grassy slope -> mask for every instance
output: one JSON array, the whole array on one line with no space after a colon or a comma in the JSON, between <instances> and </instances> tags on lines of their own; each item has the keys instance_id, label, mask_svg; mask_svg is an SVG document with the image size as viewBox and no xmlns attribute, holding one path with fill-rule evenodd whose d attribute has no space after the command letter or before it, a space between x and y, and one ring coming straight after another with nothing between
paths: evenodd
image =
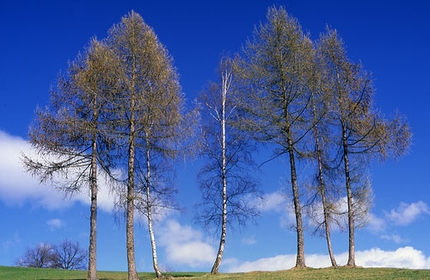
<instances>
[{"instance_id":1,"label":"grassy slope","mask_svg":"<svg viewBox=\"0 0 430 280\"><path fill-rule=\"evenodd\" d=\"M221 274L214 276L203 273L168 273L176 279L236 279L244 280L251 279L316 279L391 279L430 279L430 270L416 270L385 268L357 268L353 269L347 268L341 268L335 269L331 268L317 269L312 268L299 270L291 269L291 270L272 272L259 272L226 274ZM75 280L86 279L86 271L67 271L51 269L38 269L30 268L8 267L0 266L0 279L4 280L15 279L13 280L30 279L73 279ZM126 279L127 275L125 272L105 272L101 271L97 273L100 280L115 279ZM156 274L150 273L139 273L140 280L147 279L154 279Z\"/></svg>"}]
</instances>

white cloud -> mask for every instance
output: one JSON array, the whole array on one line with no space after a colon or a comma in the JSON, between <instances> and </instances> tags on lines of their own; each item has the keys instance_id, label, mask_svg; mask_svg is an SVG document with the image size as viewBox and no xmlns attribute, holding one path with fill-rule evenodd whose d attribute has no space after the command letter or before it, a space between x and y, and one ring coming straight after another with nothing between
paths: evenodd
<instances>
[{"instance_id":1,"label":"white cloud","mask_svg":"<svg viewBox=\"0 0 430 280\"><path fill-rule=\"evenodd\" d=\"M160 245L165 247L167 261L171 264L176 265L187 265L193 268L209 265L215 260L216 253L214 248L208 243L203 240L203 236L201 232L193 229L189 226L182 226L177 221L169 220L164 223L164 225L157 231L159 234Z\"/></svg>"},{"instance_id":2,"label":"white cloud","mask_svg":"<svg viewBox=\"0 0 430 280\"><path fill-rule=\"evenodd\" d=\"M90 203L88 191L84 191L69 199L65 199L64 194L58 191L52 186L48 184L40 184L38 179L25 172L21 159L23 153L32 157L36 157L34 150L32 150L30 144L22 138L10 135L0 130L0 150L2 154L0 158L0 200L10 206L20 206L25 202L29 201L34 205L41 206L51 210L66 208L78 201L87 205ZM109 188L107 184L100 175L99 180L98 206L102 209L109 212L113 209L113 200L109 193Z\"/></svg>"},{"instance_id":3,"label":"white cloud","mask_svg":"<svg viewBox=\"0 0 430 280\"><path fill-rule=\"evenodd\" d=\"M58 219L52 219L47 221L47 224L52 232L53 231L60 229L64 226L64 222L63 224L62 220Z\"/></svg>"},{"instance_id":4,"label":"white cloud","mask_svg":"<svg viewBox=\"0 0 430 280\"><path fill-rule=\"evenodd\" d=\"M252 237L248 237L242 238L241 243L245 245L252 245L257 243L257 242L254 236L250 236Z\"/></svg>"},{"instance_id":5,"label":"white cloud","mask_svg":"<svg viewBox=\"0 0 430 280\"><path fill-rule=\"evenodd\" d=\"M357 264L364 267L391 267L398 268L421 269L430 269L430 258L425 256L421 251L409 246L398 248L398 249L394 251L384 251L378 248L376 248L369 250L357 252L356 256Z\"/></svg>"},{"instance_id":6,"label":"white cloud","mask_svg":"<svg viewBox=\"0 0 430 280\"><path fill-rule=\"evenodd\" d=\"M382 235L381 238L386 240L395 242L397 244L408 242L410 240L404 239L399 235L397 234L393 234L391 235Z\"/></svg>"},{"instance_id":7,"label":"white cloud","mask_svg":"<svg viewBox=\"0 0 430 280\"><path fill-rule=\"evenodd\" d=\"M294 210L292 202L288 200L286 196L279 191L276 191L272 193L264 194L263 199L253 202L257 205L257 209L263 213L272 212L279 214L281 214L280 221L280 225L287 228L291 225L295 223L295 217Z\"/></svg>"},{"instance_id":8,"label":"white cloud","mask_svg":"<svg viewBox=\"0 0 430 280\"><path fill-rule=\"evenodd\" d=\"M382 232L385 230L386 226L386 221L383 219L379 218L375 215L371 213L369 214L369 218L367 226L370 230L371 232L375 233Z\"/></svg>"},{"instance_id":9,"label":"white cloud","mask_svg":"<svg viewBox=\"0 0 430 280\"><path fill-rule=\"evenodd\" d=\"M394 224L397 225L404 226L408 225L416 220L420 215L425 214L429 215L430 213L429 207L423 201L419 201L419 202L408 204L402 202L397 209L393 209L388 213L386 213L386 217Z\"/></svg>"},{"instance_id":10,"label":"white cloud","mask_svg":"<svg viewBox=\"0 0 430 280\"><path fill-rule=\"evenodd\" d=\"M385 251L378 248L374 248L369 250L361 251L356 251L356 263L358 266L369 267L390 267L399 268L422 269L430 269L430 257L426 257L421 251L417 250L412 247L406 246L393 251ZM290 254L288 255L280 255L272 257L259 259L255 261L249 261L241 263L242 264L232 263L227 272L271 271L282 270L293 268L295 264L296 258L296 254ZM328 255L320 254L310 254L306 256L306 262L307 266L317 268L326 267L330 266L330 261ZM339 265L340 264L345 264L347 260L347 252L335 255Z\"/></svg>"},{"instance_id":11,"label":"white cloud","mask_svg":"<svg viewBox=\"0 0 430 280\"><path fill-rule=\"evenodd\" d=\"M265 194L262 201L257 205L258 209L262 212L268 212L270 211L281 212L286 210L286 200L284 195L283 195L279 192L274 192L269 194Z\"/></svg>"},{"instance_id":12,"label":"white cloud","mask_svg":"<svg viewBox=\"0 0 430 280\"><path fill-rule=\"evenodd\" d=\"M278 255L278 256L266 258L262 258L255 261L248 261L238 265L229 268L227 272L239 272L262 271L271 271L282 270L290 268L294 266L295 259L295 255Z\"/></svg>"}]
</instances>

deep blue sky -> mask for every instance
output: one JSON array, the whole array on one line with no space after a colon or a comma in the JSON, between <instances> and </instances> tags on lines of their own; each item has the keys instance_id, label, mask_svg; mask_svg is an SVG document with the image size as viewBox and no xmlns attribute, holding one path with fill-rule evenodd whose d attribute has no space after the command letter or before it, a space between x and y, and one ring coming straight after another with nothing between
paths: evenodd
<instances>
[{"instance_id":1,"label":"deep blue sky","mask_svg":"<svg viewBox=\"0 0 430 280\"><path fill-rule=\"evenodd\" d=\"M315 39L324 31L326 24L337 29L344 41L349 55L353 61L362 61L365 69L373 73L376 105L383 113L389 115L397 109L407 116L414 134L413 141L409 154L398 161L390 161L370 166L375 203L368 227L357 231L357 263L365 266L382 265L430 268L430 245L428 241L428 230L430 226L430 176L430 109L430 1L330 1L308 0L264 1L219 1L0 1L0 28L2 41L0 46L0 213L2 228L0 235L0 265L11 265L27 246L34 246L39 242L59 242L65 237L79 242L87 247L89 210L85 192L80 198L64 202L50 187L39 186L36 181L23 173L19 161L20 151L28 151L27 131L37 105L45 106L48 102L50 85L55 82L58 72L67 68L67 61L75 58L93 36L104 38L109 28L131 10L138 12L153 29L173 57L180 76L180 81L188 100L192 100L208 80L214 78L221 54L237 52L252 33L254 26L265 20L267 8L273 5L283 5ZM261 182L269 202L260 209L264 212L258 223L241 232L230 233L222 270L275 269L289 268L293 265L295 250L295 234L284 225L291 222L291 218L278 191L288 177L286 159L282 159L262 168ZM156 227L161 265L166 269L181 270L208 270L213 260L212 255L216 247L216 240L192 222L193 206L199 197L195 176L199 163L188 163L186 168L178 164L178 201L188 210L182 214L172 213L163 217ZM103 201L99 224L99 269L126 270L124 225L116 222L110 213L111 205L107 197ZM150 246L145 226L141 225L136 232L138 269L142 271L151 271ZM329 265L319 260L327 261L324 240L307 234L305 250L308 254L308 266ZM335 233L334 248L340 263L346 262L347 233Z\"/></svg>"}]
</instances>

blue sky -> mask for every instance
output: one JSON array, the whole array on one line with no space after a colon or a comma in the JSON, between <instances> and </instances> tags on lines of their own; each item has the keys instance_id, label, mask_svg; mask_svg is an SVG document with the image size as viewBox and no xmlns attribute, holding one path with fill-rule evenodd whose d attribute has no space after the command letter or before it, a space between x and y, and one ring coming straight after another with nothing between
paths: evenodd
<instances>
[{"instance_id":1,"label":"blue sky","mask_svg":"<svg viewBox=\"0 0 430 280\"><path fill-rule=\"evenodd\" d=\"M219 0L215 1L0 1L0 29L2 36L0 47L0 219L0 265L13 265L16 258L23 254L26 247L42 242L58 243L65 238L80 242L83 247L88 246L89 200L86 192L67 200L49 186L39 185L37 180L24 173L19 158L22 152L31 153L27 141L27 131L37 105L45 106L48 102L50 85L55 82L58 72L67 69L67 60L73 60L94 35L104 39L108 29L132 9L139 13L152 28L173 57L180 76L180 81L188 100L192 100L209 79L213 79L221 54L237 52L252 33L254 26L265 19L267 8L273 5L283 5L315 39L325 28L326 24L337 29L344 41L350 58L356 61L361 60L365 69L372 72L374 77L376 107L388 116L397 109L407 116L414 135L409 154L399 160L373 164L370 168L375 199L368 225L356 232L356 264L366 266L388 266L430 269L430 243L427 238L430 227L430 123L430 16L430 1L336 1L302 0L280 1L264 0L236 1ZM228 232L226 249L221 271L273 270L290 268L295 264L295 233L287 227L293 220L284 197L279 192L288 176L287 159L280 159L262 167L260 175L261 187L266 196L266 203L260 206L262 215L258 222L241 231ZM184 213L166 213L157 223L155 228L161 267L168 270L185 271L208 271L214 261L217 239L193 223L193 206L200 198L195 177L200 166L198 162L177 165L178 179L178 202L186 209ZM112 201L106 187L102 185L98 226L98 270L126 270L125 237L124 223L112 214ZM309 230L305 237L305 250L307 254L307 265L316 267L329 266L324 239L311 235ZM136 233L136 257L138 271L151 271L150 245L145 223L138 222ZM336 231L333 236L333 245L340 264L347 263L347 233ZM257 156L256 160L262 162L265 158Z\"/></svg>"}]
</instances>

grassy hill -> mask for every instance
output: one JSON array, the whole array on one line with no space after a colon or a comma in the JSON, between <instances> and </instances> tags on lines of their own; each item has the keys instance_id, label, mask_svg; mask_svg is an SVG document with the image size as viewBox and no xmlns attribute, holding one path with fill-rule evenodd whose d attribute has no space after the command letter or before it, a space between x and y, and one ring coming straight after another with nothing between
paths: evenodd
<instances>
[{"instance_id":1,"label":"grassy hill","mask_svg":"<svg viewBox=\"0 0 430 280\"><path fill-rule=\"evenodd\" d=\"M356 268L352 269L343 267L335 269L331 268L317 269L308 268L306 269L294 269L282 271L270 272L232 273L213 276L206 273L167 273L168 276L175 279L233 279L269 279L316 279L384 279L430 279L430 270L416 270L388 268ZM0 279L5 280L37 279L41 280L56 279L63 279L86 280L86 271L68 271L53 269L41 269L31 268L9 267L0 266ZM101 271L97 273L100 280L117 279L127 279L127 272L113 272ZM155 279L155 274L151 273L139 273L139 279Z\"/></svg>"}]
</instances>

